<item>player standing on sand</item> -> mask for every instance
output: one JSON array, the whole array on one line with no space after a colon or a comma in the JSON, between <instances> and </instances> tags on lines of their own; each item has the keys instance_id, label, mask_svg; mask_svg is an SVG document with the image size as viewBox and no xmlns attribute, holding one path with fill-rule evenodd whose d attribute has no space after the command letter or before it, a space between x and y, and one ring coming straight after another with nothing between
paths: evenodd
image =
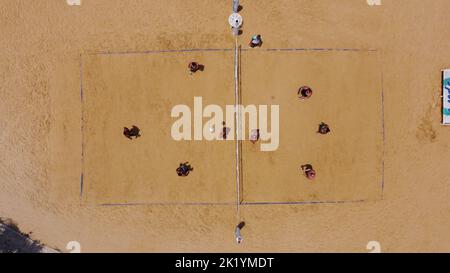
<instances>
[{"instance_id":1,"label":"player standing on sand","mask_svg":"<svg viewBox=\"0 0 450 273\"><path fill-rule=\"evenodd\" d=\"M189 162L184 162L186 163L180 163L179 167L176 170L176 171L179 177L180 176L184 177L188 176L191 171L193 171L193 169Z\"/></svg>"},{"instance_id":2,"label":"player standing on sand","mask_svg":"<svg viewBox=\"0 0 450 273\"><path fill-rule=\"evenodd\" d=\"M251 132L250 139L250 143L251 141L254 145L260 138L260 130L258 129L253 129Z\"/></svg>"},{"instance_id":3,"label":"player standing on sand","mask_svg":"<svg viewBox=\"0 0 450 273\"><path fill-rule=\"evenodd\" d=\"M238 244L242 243L243 239L241 235L241 229L245 226L245 222L242 222L238 224L235 229L235 237Z\"/></svg>"},{"instance_id":4,"label":"player standing on sand","mask_svg":"<svg viewBox=\"0 0 450 273\"><path fill-rule=\"evenodd\" d=\"M226 124L224 120L222 123L223 128L222 126L222 131L220 135L220 136L223 140L227 140L228 134L230 130L230 128L226 127Z\"/></svg>"},{"instance_id":5,"label":"player standing on sand","mask_svg":"<svg viewBox=\"0 0 450 273\"><path fill-rule=\"evenodd\" d=\"M314 180L316 176L316 172L311 164L306 164L301 166L302 171L304 171L305 176L310 180Z\"/></svg>"},{"instance_id":6,"label":"player standing on sand","mask_svg":"<svg viewBox=\"0 0 450 273\"><path fill-rule=\"evenodd\" d=\"M298 95L299 99L305 100L306 99L310 98L312 96L313 92L311 88L306 86L301 86L298 91Z\"/></svg>"},{"instance_id":7,"label":"player standing on sand","mask_svg":"<svg viewBox=\"0 0 450 273\"><path fill-rule=\"evenodd\" d=\"M188 64L189 72L191 75L196 72L199 68L199 66L197 62L191 62Z\"/></svg>"},{"instance_id":8,"label":"player standing on sand","mask_svg":"<svg viewBox=\"0 0 450 273\"><path fill-rule=\"evenodd\" d=\"M323 122L322 121L319 125L319 128L317 133L324 135L325 135L331 132L330 128L329 128L328 124L327 124Z\"/></svg>"},{"instance_id":9,"label":"player standing on sand","mask_svg":"<svg viewBox=\"0 0 450 273\"><path fill-rule=\"evenodd\" d=\"M240 8L239 1L240 0L233 0L233 11L234 13L238 13L239 11L239 6Z\"/></svg>"},{"instance_id":10,"label":"player standing on sand","mask_svg":"<svg viewBox=\"0 0 450 273\"><path fill-rule=\"evenodd\" d=\"M249 47L253 48L258 47L260 47L262 44L262 40L261 35L257 34L259 35L254 35L251 40L249 44Z\"/></svg>"},{"instance_id":11,"label":"player standing on sand","mask_svg":"<svg viewBox=\"0 0 450 273\"><path fill-rule=\"evenodd\" d=\"M197 72L199 70L203 71L204 67L204 66L196 62L190 62L188 65L189 72L192 76L192 74Z\"/></svg>"},{"instance_id":12,"label":"player standing on sand","mask_svg":"<svg viewBox=\"0 0 450 273\"><path fill-rule=\"evenodd\" d=\"M129 129L126 127L124 127L123 133L126 138L132 139L132 137L136 137L134 138L136 139L141 136L140 134L140 130L137 126L133 125L131 129Z\"/></svg>"}]
</instances>

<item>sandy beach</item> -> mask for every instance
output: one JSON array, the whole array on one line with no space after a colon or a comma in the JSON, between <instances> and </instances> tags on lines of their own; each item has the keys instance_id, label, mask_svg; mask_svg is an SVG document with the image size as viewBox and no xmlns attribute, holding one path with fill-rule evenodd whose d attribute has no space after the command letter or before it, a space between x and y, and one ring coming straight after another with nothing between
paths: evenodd
<instances>
[{"instance_id":1,"label":"sandy beach","mask_svg":"<svg viewBox=\"0 0 450 273\"><path fill-rule=\"evenodd\" d=\"M248 204L240 207L240 214L246 225L242 231L245 241L240 246L235 243L236 210L235 159L234 141L175 141L170 137L171 109L176 104L193 105L193 96L202 96L205 104L227 105L234 103L233 59L234 39L227 21L231 11L231 1L181 0L124 1L84 0L80 6L70 6L63 0L33 1L7 0L0 7L2 38L0 45L0 123L2 130L0 134L0 217L12 219L23 232L54 249L66 250L67 242L79 241L83 252L367 252L368 241L379 241L383 252L450 252L449 154L449 128L440 125L441 69L450 68L449 20L444 12L450 5L447 0L383 0L381 6L369 6L366 0L286 0L281 2L242 0L243 33L238 38L241 46L241 88L243 104L280 104L280 148L273 152L260 152L255 145L245 142L242 147L242 197L244 203L305 202L301 204ZM122 128L136 123L142 128L142 137L132 143L122 136ZM315 92L310 102L298 102L295 91L303 83L311 85ZM313 184L301 176L300 164L313 163L319 173ZM177 177L175 169L182 160L191 162L195 169L186 179ZM187 73L187 63L193 59L205 64L205 71L192 76ZM333 132L321 139L314 131L321 120L330 123ZM264 43L261 48L249 51L247 44L253 34L262 34ZM178 52L184 49L222 49L218 51ZM301 51L270 51L266 49L310 49ZM153 50L177 52L149 54ZM184 205L180 203L211 203L199 205Z\"/></svg>"}]
</instances>

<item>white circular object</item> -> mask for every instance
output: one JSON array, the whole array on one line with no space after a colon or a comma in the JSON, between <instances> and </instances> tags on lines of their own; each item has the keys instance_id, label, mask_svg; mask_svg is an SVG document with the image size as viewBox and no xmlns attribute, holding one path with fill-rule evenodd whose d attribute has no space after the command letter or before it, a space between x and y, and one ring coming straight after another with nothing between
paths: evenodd
<instances>
[{"instance_id":1,"label":"white circular object","mask_svg":"<svg viewBox=\"0 0 450 273\"><path fill-rule=\"evenodd\" d=\"M213 126L212 125L209 129L210 132L213 133L215 132L215 127Z\"/></svg>"},{"instance_id":2,"label":"white circular object","mask_svg":"<svg viewBox=\"0 0 450 273\"><path fill-rule=\"evenodd\" d=\"M231 27L235 28L239 28L241 26L243 21L242 16L237 13L234 13L230 15L228 21L231 26Z\"/></svg>"}]
</instances>

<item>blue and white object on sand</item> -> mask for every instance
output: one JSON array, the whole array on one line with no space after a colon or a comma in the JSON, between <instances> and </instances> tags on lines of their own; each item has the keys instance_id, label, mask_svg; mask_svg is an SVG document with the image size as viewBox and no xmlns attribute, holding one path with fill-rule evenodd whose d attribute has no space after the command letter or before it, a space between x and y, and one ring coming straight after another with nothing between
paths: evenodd
<instances>
[{"instance_id":1,"label":"blue and white object on sand","mask_svg":"<svg viewBox=\"0 0 450 273\"><path fill-rule=\"evenodd\" d=\"M443 98L442 105L442 124L445 125L450 125L450 69L447 69L442 71L442 100Z\"/></svg>"}]
</instances>

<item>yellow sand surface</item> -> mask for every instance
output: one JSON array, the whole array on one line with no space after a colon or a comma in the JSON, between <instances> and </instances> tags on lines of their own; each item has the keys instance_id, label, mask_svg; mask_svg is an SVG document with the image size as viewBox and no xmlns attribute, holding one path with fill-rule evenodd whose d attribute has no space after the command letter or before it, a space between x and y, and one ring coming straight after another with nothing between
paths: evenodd
<instances>
[{"instance_id":1,"label":"yellow sand surface","mask_svg":"<svg viewBox=\"0 0 450 273\"><path fill-rule=\"evenodd\" d=\"M241 89L243 104L280 104L280 148L273 152L259 152L256 145L246 142L242 146L242 186L244 202L325 201L365 201L295 205L241 205L241 219L236 218L236 206L224 204L195 206L138 204L160 202L234 202L236 197L234 143L230 141L203 142L176 142L170 138L171 108L176 104L192 105L194 96L202 96L205 104L225 105L234 103L233 51L213 52L208 51L155 54L98 54L189 49L234 49L234 41L227 20L232 8L231 1L181 0L128 1L110 0L83 0L81 6L70 6L63 0L34 1L7 0L0 7L0 26L2 37L0 44L0 146L0 216L12 218L24 232L33 232L32 237L64 251L69 241L79 241L83 252L147 251L296 252L346 251L365 252L368 241L379 241L384 252L415 251L450 251L449 129L440 125L440 70L450 67L449 19L446 12L450 7L448 0L382 0L383 6L369 6L365 0L327 0L241 1L244 23L239 42L245 50L252 34L261 34L264 42L262 49L241 52ZM305 163L312 163L319 173L315 182L306 181L298 168ZM137 124L142 130L142 137L132 142L122 136L122 128ZM301 85L310 85L314 90L314 96L306 102L297 101L295 91ZM174 171L181 161L189 161L195 169L187 178L179 178ZM246 221L243 245L235 245L234 228L238 220ZM355 51L266 51L271 48L294 48L359 49ZM205 64L205 71L191 76L187 72L187 63L193 59ZM331 135L319 136L315 132L320 121L330 123ZM384 180L384 192L379 188ZM84 170L82 191L81 174Z\"/></svg>"},{"instance_id":2,"label":"yellow sand surface","mask_svg":"<svg viewBox=\"0 0 450 273\"><path fill-rule=\"evenodd\" d=\"M377 52L325 51L290 51L286 52L260 51L253 51L242 54L242 90L243 104L270 105L280 105L280 144L277 150L270 152L261 152L259 146L245 141L243 153L243 182L244 202L318 202L376 200L381 198L383 180L382 176L383 138L382 111L382 92L381 71L377 61ZM318 175L314 182L310 182L299 175L301 164L312 164ZM309 85L313 90L313 95L307 102L296 99L299 86ZM327 137L317 134L319 122L325 122L330 125L332 131ZM260 67L272 68L261 71Z\"/></svg>"}]
</instances>

